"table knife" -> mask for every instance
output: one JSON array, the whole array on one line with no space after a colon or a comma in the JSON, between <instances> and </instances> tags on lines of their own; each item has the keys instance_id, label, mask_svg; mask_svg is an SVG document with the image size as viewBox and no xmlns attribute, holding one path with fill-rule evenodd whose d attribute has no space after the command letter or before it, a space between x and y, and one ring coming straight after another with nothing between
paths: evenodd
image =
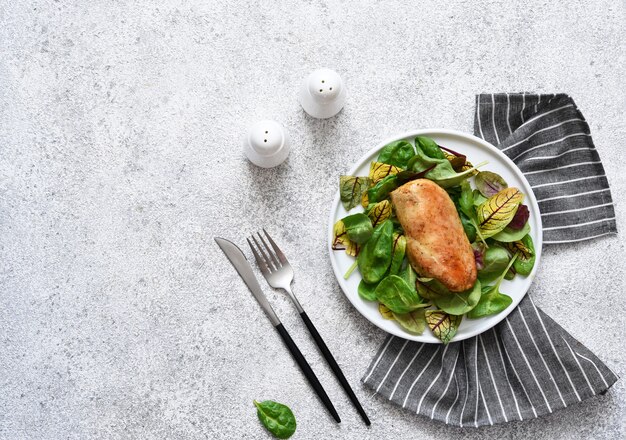
<instances>
[{"instance_id":1,"label":"table knife","mask_svg":"<svg viewBox=\"0 0 626 440\"><path fill-rule=\"evenodd\" d=\"M257 301L281 337L310 384L326 408L338 424L341 421L339 416L322 385L299 349L284 327L268 301L259 284L250 264L241 250L233 243L223 238L215 237L216 242L234 267Z\"/></svg>"}]
</instances>

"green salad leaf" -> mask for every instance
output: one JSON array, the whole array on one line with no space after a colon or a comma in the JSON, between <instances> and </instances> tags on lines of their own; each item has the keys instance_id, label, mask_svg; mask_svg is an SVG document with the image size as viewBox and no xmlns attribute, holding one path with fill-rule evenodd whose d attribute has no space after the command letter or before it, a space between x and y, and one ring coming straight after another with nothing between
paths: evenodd
<instances>
[{"instance_id":1,"label":"green salad leaf","mask_svg":"<svg viewBox=\"0 0 626 440\"><path fill-rule=\"evenodd\" d=\"M253 402L257 409L257 416L266 429L277 438L282 439L286 439L292 436L296 430L296 420L294 415L290 408L283 404L269 400L258 402L255 399Z\"/></svg>"},{"instance_id":2,"label":"green salad leaf","mask_svg":"<svg viewBox=\"0 0 626 440\"><path fill-rule=\"evenodd\" d=\"M426 310L426 321L433 334L445 344L449 343L456 333L462 320L462 316L450 315L440 310Z\"/></svg>"},{"instance_id":3,"label":"green salad leaf","mask_svg":"<svg viewBox=\"0 0 626 440\"><path fill-rule=\"evenodd\" d=\"M393 313L388 307L381 303L379 303L378 308L379 312L384 319L389 320L394 320L395 318Z\"/></svg>"},{"instance_id":4,"label":"green salad leaf","mask_svg":"<svg viewBox=\"0 0 626 440\"><path fill-rule=\"evenodd\" d=\"M335 224L333 228L334 236L332 246L332 250L345 250L347 254L354 257L358 254L359 248L357 244L349 239L345 226L342 220L338 220Z\"/></svg>"},{"instance_id":5,"label":"green salad leaf","mask_svg":"<svg viewBox=\"0 0 626 440\"><path fill-rule=\"evenodd\" d=\"M492 236L493 239L503 243L508 243L521 240L522 238L530 232L530 225L527 221L520 230L515 230L507 226L500 232Z\"/></svg>"},{"instance_id":6,"label":"green salad leaf","mask_svg":"<svg viewBox=\"0 0 626 440\"><path fill-rule=\"evenodd\" d=\"M388 164L380 162L371 162L369 174L370 184L373 185L377 183L384 178L390 175L399 173L401 170L400 168L393 165Z\"/></svg>"},{"instance_id":7,"label":"green salad leaf","mask_svg":"<svg viewBox=\"0 0 626 440\"><path fill-rule=\"evenodd\" d=\"M474 182L478 191L484 196L488 198L507 188L509 186L506 182L501 176L496 173L488 171L483 171L478 173L475 177Z\"/></svg>"},{"instance_id":8,"label":"green salad leaf","mask_svg":"<svg viewBox=\"0 0 626 440\"><path fill-rule=\"evenodd\" d=\"M462 315L473 309L478 303L481 297L481 284L479 280L477 280L472 288L462 292L450 292L450 294L436 298L434 301L437 307L447 313L453 315Z\"/></svg>"},{"instance_id":9,"label":"green salad leaf","mask_svg":"<svg viewBox=\"0 0 626 440\"><path fill-rule=\"evenodd\" d=\"M371 284L376 283L382 279L390 266L392 258L393 238L393 224L390 220L386 220L375 228L370 239L365 244L357 256L357 264L362 277L365 282Z\"/></svg>"},{"instance_id":10,"label":"green salad leaf","mask_svg":"<svg viewBox=\"0 0 626 440\"><path fill-rule=\"evenodd\" d=\"M363 279L359 282L358 291L359 296L365 300L369 301L373 301L377 300L375 293L378 283L370 284L366 283Z\"/></svg>"},{"instance_id":11,"label":"green salad leaf","mask_svg":"<svg viewBox=\"0 0 626 440\"><path fill-rule=\"evenodd\" d=\"M369 177L364 177L348 176L342 175L340 178L340 198L344 208L348 211L360 204L362 200L363 193L366 192L369 187Z\"/></svg>"},{"instance_id":12,"label":"green salad leaf","mask_svg":"<svg viewBox=\"0 0 626 440\"><path fill-rule=\"evenodd\" d=\"M408 313L415 310L420 307L421 299L402 278L396 275L389 275L382 280L377 287L375 293L378 300L393 312L399 314Z\"/></svg>"},{"instance_id":13,"label":"green salad leaf","mask_svg":"<svg viewBox=\"0 0 626 440\"><path fill-rule=\"evenodd\" d=\"M428 137L422 136L417 136L415 139L415 146L425 153L428 157L436 159L447 159L443 152L434 140Z\"/></svg>"},{"instance_id":14,"label":"green salad leaf","mask_svg":"<svg viewBox=\"0 0 626 440\"><path fill-rule=\"evenodd\" d=\"M507 267L510 259L508 252L503 248L499 246L493 246L493 245L484 251L482 262L483 267L478 272L478 277L482 284L487 284L497 279L501 275L503 270Z\"/></svg>"},{"instance_id":15,"label":"green salad leaf","mask_svg":"<svg viewBox=\"0 0 626 440\"><path fill-rule=\"evenodd\" d=\"M403 234L394 233L393 236L392 259L391 264L389 269L389 273L396 275L399 273L404 260L406 249L406 238Z\"/></svg>"},{"instance_id":16,"label":"green salad leaf","mask_svg":"<svg viewBox=\"0 0 626 440\"><path fill-rule=\"evenodd\" d=\"M396 189L399 186L398 181L398 174L391 174L384 178L378 182L371 188L367 190L368 198L370 204L378 202L388 197L389 193Z\"/></svg>"},{"instance_id":17,"label":"green salad leaf","mask_svg":"<svg viewBox=\"0 0 626 440\"><path fill-rule=\"evenodd\" d=\"M405 140L399 140L386 145L380 151L377 162L380 162L402 168L406 168L409 161L415 154L415 150L412 144Z\"/></svg>"},{"instance_id":18,"label":"green salad leaf","mask_svg":"<svg viewBox=\"0 0 626 440\"><path fill-rule=\"evenodd\" d=\"M512 300L509 296L504 294L499 291L500 285L504 278L504 277L519 255L517 252L505 268L495 285L484 289L482 294L478 303L471 311L467 313L467 317L471 319L475 319L499 313L506 309L510 305L512 304Z\"/></svg>"},{"instance_id":19,"label":"green salad leaf","mask_svg":"<svg viewBox=\"0 0 626 440\"><path fill-rule=\"evenodd\" d=\"M398 314L392 312L395 319L404 329L412 333L417 334L422 334L426 326L425 312L425 308L420 308L411 312L402 314Z\"/></svg>"},{"instance_id":20,"label":"green salad leaf","mask_svg":"<svg viewBox=\"0 0 626 440\"><path fill-rule=\"evenodd\" d=\"M529 275L534 267L536 257L535 250L532 238L530 235L526 235L519 241L506 244L506 248L513 254L517 253L518 257L515 261L513 267L518 274L525 275Z\"/></svg>"},{"instance_id":21,"label":"green salad leaf","mask_svg":"<svg viewBox=\"0 0 626 440\"><path fill-rule=\"evenodd\" d=\"M373 226L374 227L378 226L381 223L391 217L392 211L392 203L388 200L383 200L375 203L368 205L368 207L366 211L367 215L370 219Z\"/></svg>"},{"instance_id":22,"label":"green salad leaf","mask_svg":"<svg viewBox=\"0 0 626 440\"><path fill-rule=\"evenodd\" d=\"M516 188L506 188L489 198L477 208L477 220L481 235L486 238L493 236L504 229L514 216L524 197L520 190Z\"/></svg>"},{"instance_id":23,"label":"green salad leaf","mask_svg":"<svg viewBox=\"0 0 626 440\"><path fill-rule=\"evenodd\" d=\"M358 213L346 217L342 219L349 239L358 244L363 244L369 240L373 232L373 227L369 217L362 213Z\"/></svg>"}]
</instances>

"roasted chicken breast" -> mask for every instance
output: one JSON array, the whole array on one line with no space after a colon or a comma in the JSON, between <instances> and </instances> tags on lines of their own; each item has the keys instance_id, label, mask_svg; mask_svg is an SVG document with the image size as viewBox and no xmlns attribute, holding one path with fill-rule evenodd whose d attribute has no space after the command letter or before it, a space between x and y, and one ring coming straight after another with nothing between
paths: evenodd
<instances>
[{"instance_id":1,"label":"roasted chicken breast","mask_svg":"<svg viewBox=\"0 0 626 440\"><path fill-rule=\"evenodd\" d=\"M403 185L391 193L391 199L398 219L403 227L407 241L407 253L409 261L416 272L422 276L437 279L452 292L460 292L471 288L476 281L477 273L473 251L465 233L455 206L446 191L430 180L418 178Z\"/></svg>"}]
</instances>

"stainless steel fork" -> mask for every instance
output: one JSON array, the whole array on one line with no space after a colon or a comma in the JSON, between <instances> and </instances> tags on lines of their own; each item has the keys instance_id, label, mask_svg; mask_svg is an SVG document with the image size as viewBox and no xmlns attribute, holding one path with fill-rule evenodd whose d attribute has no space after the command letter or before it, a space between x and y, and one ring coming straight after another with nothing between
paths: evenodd
<instances>
[{"instance_id":1,"label":"stainless steel fork","mask_svg":"<svg viewBox=\"0 0 626 440\"><path fill-rule=\"evenodd\" d=\"M269 246L262 235L259 231L256 236L252 235L252 241L247 239L249 245L254 255L260 270L270 286L282 289L287 292L316 343L337 378L364 421L368 427L371 423L339 366L324 341L295 296L291 289L291 284L294 277L294 272L286 257L267 232L263 228L263 232L269 243Z\"/></svg>"}]
</instances>

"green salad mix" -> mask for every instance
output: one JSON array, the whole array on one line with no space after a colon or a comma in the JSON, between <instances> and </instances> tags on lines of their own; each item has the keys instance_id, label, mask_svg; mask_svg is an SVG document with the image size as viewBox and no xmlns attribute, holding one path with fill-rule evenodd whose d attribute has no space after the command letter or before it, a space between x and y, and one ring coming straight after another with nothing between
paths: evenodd
<instances>
[{"instance_id":1,"label":"green salad mix","mask_svg":"<svg viewBox=\"0 0 626 440\"><path fill-rule=\"evenodd\" d=\"M358 287L358 294L364 301L378 301L380 314L386 319L395 320L403 329L413 334L422 334L427 326L445 345L453 339L464 316L468 319L477 319L503 312L513 300L499 289L503 280L530 274L535 262L535 250L530 234L529 209L523 203L524 195L519 189L512 187L497 173L477 170L487 162L473 166L464 155L440 146L432 138L417 136L413 144L406 140L395 141L382 148L375 162L371 163L368 176L340 176L340 200L347 211L361 206L364 211L349 215L335 223L332 249L343 250L356 259L345 275L346 280L358 268L362 278ZM400 223L395 215L390 193L405 183L420 178L430 179L446 190L456 208L464 231L473 250L478 276L473 287L463 292L452 292L436 279L424 277L413 270L406 256L407 241Z\"/></svg>"}]
</instances>

